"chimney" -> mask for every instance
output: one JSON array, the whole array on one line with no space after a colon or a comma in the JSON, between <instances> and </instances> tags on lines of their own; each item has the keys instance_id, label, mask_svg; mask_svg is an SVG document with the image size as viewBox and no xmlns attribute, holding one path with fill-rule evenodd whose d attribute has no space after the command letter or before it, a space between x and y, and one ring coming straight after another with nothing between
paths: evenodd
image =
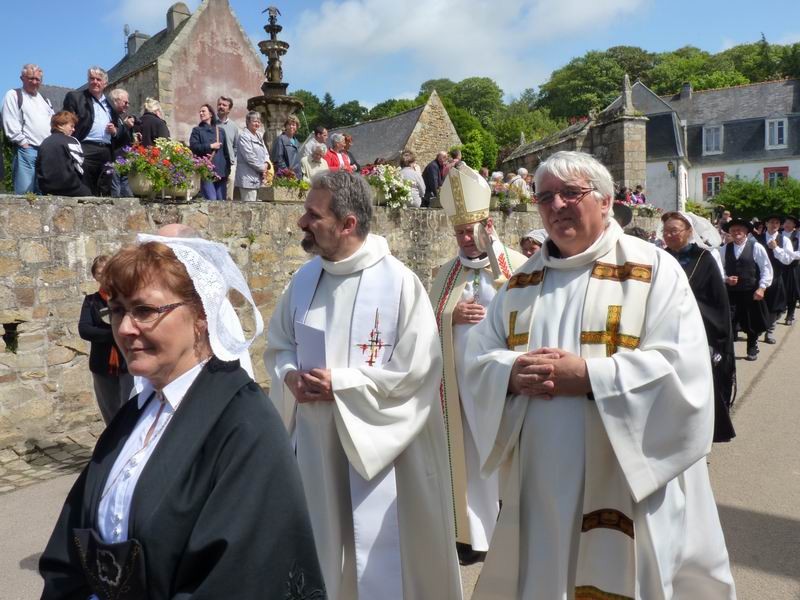
<instances>
[{"instance_id":1,"label":"chimney","mask_svg":"<svg viewBox=\"0 0 800 600\"><path fill-rule=\"evenodd\" d=\"M170 7L167 12L167 28L168 32L172 32L182 23L191 17L191 13L190 10L186 4L182 2L177 2Z\"/></svg>"},{"instance_id":2,"label":"chimney","mask_svg":"<svg viewBox=\"0 0 800 600\"><path fill-rule=\"evenodd\" d=\"M692 95L692 86L691 82L684 82L680 94L680 99L682 100L687 99L691 99Z\"/></svg>"},{"instance_id":3,"label":"chimney","mask_svg":"<svg viewBox=\"0 0 800 600\"><path fill-rule=\"evenodd\" d=\"M127 56L129 57L134 55L150 37L149 35L139 32L137 29L134 33L130 34L128 38L127 47Z\"/></svg>"}]
</instances>

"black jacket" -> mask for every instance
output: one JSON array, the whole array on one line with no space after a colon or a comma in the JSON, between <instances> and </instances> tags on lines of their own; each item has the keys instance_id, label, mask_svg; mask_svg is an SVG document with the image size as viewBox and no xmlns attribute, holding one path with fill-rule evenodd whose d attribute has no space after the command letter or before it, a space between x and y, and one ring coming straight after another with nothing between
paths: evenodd
<instances>
[{"instance_id":1,"label":"black jacket","mask_svg":"<svg viewBox=\"0 0 800 600\"><path fill-rule=\"evenodd\" d=\"M141 117L138 123L134 128L134 132L141 134L141 145L147 147L154 145L155 139L160 138L170 138L170 132L165 121L152 112L144 112Z\"/></svg>"},{"instance_id":2,"label":"black jacket","mask_svg":"<svg viewBox=\"0 0 800 600\"><path fill-rule=\"evenodd\" d=\"M442 167L437 159L435 157L425 168L422 174L423 180L426 186L426 192L423 201L426 206L429 205L431 199L436 196L443 182L442 171L443 173Z\"/></svg>"},{"instance_id":3,"label":"black jacket","mask_svg":"<svg viewBox=\"0 0 800 600\"><path fill-rule=\"evenodd\" d=\"M87 89L83 91L73 91L68 93L65 97L63 105L63 110L71 111L78 116L78 122L73 136L82 142L91 130L94 118L94 110L93 103L97 102ZM111 115L111 121L117 125L119 116L110 100L106 99Z\"/></svg>"},{"instance_id":4,"label":"black jacket","mask_svg":"<svg viewBox=\"0 0 800 600\"><path fill-rule=\"evenodd\" d=\"M90 342L89 370L93 373L109 375L109 357L112 349L115 345L113 338L110 324L106 323L100 316L100 311L107 308L107 304L102 298L98 292L85 296L78 325L78 331L81 338ZM120 372L124 374L127 370L124 359L120 352Z\"/></svg>"},{"instance_id":5,"label":"black jacket","mask_svg":"<svg viewBox=\"0 0 800 600\"><path fill-rule=\"evenodd\" d=\"M212 161L214 165L217 175L222 178L226 177L230 174L231 164L231 159L229 155L225 132L219 125L213 125L202 122L191 130L189 147L196 156L207 156L214 153ZM220 148L215 151L211 148L211 144L217 141L217 138L221 144Z\"/></svg>"},{"instance_id":6,"label":"black jacket","mask_svg":"<svg viewBox=\"0 0 800 600\"><path fill-rule=\"evenodd\" d=\"M200 599L273 600L324 600L325 594L301 480L285 427L272 404L236 361L228 364L212 358L191 386L141 474L132 499L127 538L138 540L142 548L148 600ZM38 566L44 581L43 600L86 600L92 592L73 538L75 529L97 529L97 515L102 492L118 456L142 413L135 398L125 404L97 441L92 458L72 488ZM96 571L97 562L87 566ZM130 598L123 593L112 597Z\"/></svg>"},{"instance_id":7,"label":"black jacket","mask_svg":"<svg viewBox=\"0 0 800 600\"><path fill-rule=\"evenodd\" d=\"M91 196L92 192L83 182L77 169L75 160L70 149L70 145L76 145L76 151L80 151L79 142L74 138L59 132L55 132L46 138L39 147L35 165L35 172L39 189L45 194L68 196Z\"/></svg>"}]
</instances>

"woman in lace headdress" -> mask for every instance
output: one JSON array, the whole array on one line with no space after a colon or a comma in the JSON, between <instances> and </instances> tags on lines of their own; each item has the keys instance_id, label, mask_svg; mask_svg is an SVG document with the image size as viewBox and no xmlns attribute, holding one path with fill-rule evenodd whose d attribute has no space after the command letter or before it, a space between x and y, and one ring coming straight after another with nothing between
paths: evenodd
<instances>
[{"instance_id":1,"label":"woman in lace headdress","mask_svg":"<svg viewBox=\"0 0 800 600\"><path fill-rule=\"evenodd\" d=\"M255 599L270 598L325 598L303 492L290 444L281 421L268 399L235 359L252 342L236 334L225 315L229 289L235 289L253 306L257 336L264 327L244 278L222 245L200 239L139 236L139 244L121 249L104 267L103 283L108 292L113 335L128 364L128 371L142 380L138 395L119 411L97 443L91 460L71 490L39 566L45 582L42 598L165 599L179 597Z\"/></svg>"}]
</instances>

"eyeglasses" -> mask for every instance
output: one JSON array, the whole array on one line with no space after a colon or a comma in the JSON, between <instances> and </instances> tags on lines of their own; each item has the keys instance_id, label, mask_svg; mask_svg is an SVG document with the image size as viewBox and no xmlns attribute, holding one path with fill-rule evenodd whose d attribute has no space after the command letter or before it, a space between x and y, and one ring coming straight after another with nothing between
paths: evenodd
<instances>
[{"instance_id":1,"label":"eyeglasses","mask_svg":"<svg viewBox=\"0 0 800 600\"><path fill-rule=\"evenodd\" d=\"M115 323L121 323L126 314L130 314L131 318L138 323L146 323L153 322L162 315L171 311L176 308L186 304L185 302L179 302L160 306L155 306L144 304L134 306L129 310L119 305L110 306L108 310L110 315L111 321Z\"/></svg>"},{"instance_id":2,"label":"eyeglasses","mask_svg":"<svg viewBox=\"0 0 800 600\"><path fill-rule=\"evenodd\" d=\"M543 205L550 205L558 194L566 204L577 204L588 194L596 189L592 187L588 188L582 188L568 187L559 191L551 192L544 192L540 194L535 194L534 196L538 204Z\"/></svg>"},{"instance_id":3,"label":"eyeglasses","mask_svg":"<svg viewBox=\"0 0 800 600\"><path fill-rule=\"evenodd\" d=\"M665 228L662 233L665 235L673 236L671 235L679 235L683 233L689 229L685 228L668 228L670 229Z\"/></svg>"}]
</instances>

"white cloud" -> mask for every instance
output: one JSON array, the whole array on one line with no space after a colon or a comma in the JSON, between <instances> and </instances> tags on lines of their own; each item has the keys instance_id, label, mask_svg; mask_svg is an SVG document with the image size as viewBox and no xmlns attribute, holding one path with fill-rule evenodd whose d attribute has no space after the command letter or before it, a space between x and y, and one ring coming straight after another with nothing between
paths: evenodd
<instances>
[{"instance_id":1,"label":"white cloud","mask_svg":"<svg viewBox=\"0 0 800 600\"><path fill-rule=\"evenodd\" d=\"M110 15L109 20L121 26L125 24L129 25L132 31L137 30L152 35L165 28L167 11L177 0L121 0L116 10ZM199 4L199 0L184 0L189 8L193 13Z\"/></svg>"},{"instance_id":2,"label":"white cloud","mask_svg":"<svg viewBox=\"0 0 800 600\"><path fill-rule=\"evenodd\" d=\"M348 85L371 78L384 81L391 78L390 68L396 70L398 79L420 83L430 78L447 77L455 81L472 76L492 77L507 94L517 94L525 88L543 83L550 70L532 57L538 47L567 35L573 36L593 31L641 8L648 0L557 0L407 0L403 2L387 2L383 0L326 0L314 10L305 10L286 37L292 46L286 59L287 73L300 73L303 80L316 82L316 89L329 89L335 95L347 95ZM377 95L386 93L376 88Z\"/></svg>"}]
</instances>

